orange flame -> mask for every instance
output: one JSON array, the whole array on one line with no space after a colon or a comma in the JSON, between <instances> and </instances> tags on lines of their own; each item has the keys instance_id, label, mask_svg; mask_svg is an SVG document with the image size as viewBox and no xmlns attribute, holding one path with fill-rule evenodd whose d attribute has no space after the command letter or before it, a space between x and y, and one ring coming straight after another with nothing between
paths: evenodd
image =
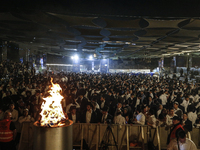
<instances>
[{"instance_id":1,"label":"orange flame","mask_svg":"<svg viewBox=\"0 0 200 150\"><path fill-rule=\"evenodd\" d=\"M41 114L41 118L40 122L41 126L48 126L55 125L62 126L63 124L62 125L61 121L66 119L62 108L61 102L63 98L64 97L60 95L60 93L62 90L59 84L55 84L52 82L53 78L51 78L51 82L52 86L50 90L48 91L50 94L51 95L45 98L44 99L43 97L44 101L41 106L42 112L41 110L40 116Z\"/></svg>"}]
</instances>

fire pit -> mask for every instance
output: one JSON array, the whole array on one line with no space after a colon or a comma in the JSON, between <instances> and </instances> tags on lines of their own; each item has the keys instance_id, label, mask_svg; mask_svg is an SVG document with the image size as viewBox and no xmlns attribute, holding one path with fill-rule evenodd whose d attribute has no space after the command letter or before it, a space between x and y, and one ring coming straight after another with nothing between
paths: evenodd
<instances>
[{"instance_id":1,"label":"fire pit","mask_svg":"<svg viewBox=\"0 0 200 150\"><path fill-rule=\"evenodd\" d=\"M50 96L44 98L44 101L41 106L41 114L40 112L41 117L40 120L36 121L34 124L35 127L34 132L34 136L33 149L36 150L72 150L73 146L73 136L72 130L73 132L72 126L73 122L64 114L61 103L63 98L60 94L62 90L59 84L54 84L51 79L52 86L50 92L49 90Z\"/></svg>"}]
</instances>

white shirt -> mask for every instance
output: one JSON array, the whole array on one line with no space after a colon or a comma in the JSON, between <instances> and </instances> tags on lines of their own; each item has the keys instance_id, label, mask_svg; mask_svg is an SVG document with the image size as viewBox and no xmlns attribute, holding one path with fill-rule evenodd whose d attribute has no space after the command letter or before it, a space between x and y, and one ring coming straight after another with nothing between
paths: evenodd
<instances>
[{"instance_id":1,"label":"white shirt","mask_svg":"<svg viewBox=\"0 0 200 150\"><path fill-rule=\"evenodd\" d=\"M18 123L29 122L34 122L35 121L34 118L29 115L27 117L21 116L20 116L18 121L20 122Z\"/></svg>"},{"instance_id":2,"label":"white shirt","mask_svg":"<svg viewBox=\"0 0 200 150\"><path fill-rule=\"evenodd\" d=\"M140 100L141 99L137 98L135 107L136 107L140 104Z\"/></svg>"},{"instance_id":3,"label":"white shirt","mask_svg":"<svg viewBox=\"0 0 200 150\"><path fill-rule=\"evenodd\" d=\"M6 93L4 93L3 92L2 99L5 97L6 97Z\"/></svg>"},{"instance_id":4,"label":"white shirt","mask_svg":"<svg viewBox=\"0 0 200 150\"><path fill-rule=\"evenodd\" d=\"M162 105L166 105L167 101L167 96L169 95L163 94L158 98L161 99L162 103Z\"/></svg>"},{"instance_id":5,"label":"white shirt","mask_svg":"<svg viewBox=\"0 0 200 150\"><path fill-rule=\"evenodd\" d=\"M197 150L197 148L193 141L188 139L189 138L186 138L186 142L182 144L182 143L179 142L179 146L180 150ZM178 150L177 140L176 139L173 139L173 141L172 139L167 147L167 150Z\"/></svg>"},{"instance_id":6,"label":"white shirt","mask_svg":"<svg viewBox=\"0 0 200 150\"><path fill-rule=\"evenodd\" d=\"M141 112L136 116L137 122L138 124L145 125L145 115Z\"/></svg>"},{"instance_id":7,"label":"white shirt","mask_svg":"<svg viewBox=\"0 0 200 150\"><path fill-rule=\"evenodd\" d=\"M199 98L200 98L198 94L197 93L194 97L194 102L199 102Z\"/></svg>"},{"instance_id":8,"label":"white shirt","mask_svg":"<svg viewBox=\"0 0 200 150\"><path fill-rule=\"evenodd\" d=\"M174 114L178 111L182 109L179 108L175 109L174 107Z\"/></svg>"},{"instance_id":9,"label":"white shirt","mask_svg":"<svg viewBox=\"0 0 200 150\"><path fill-rule=\"evenodd\" d=\"M188 118L192 123L194 125L197 118L197 114L192 112L189 112L188 114Z\"/></svg>"},{"instance_id":10,"label":"white shirt","mask_svg":"<svg viewBox=\"0 0 200 150\"><path fill-rule=\"evenodd\" d=\"M16 122L18 119L18 111L14 109L13 110L11 113L10 109L9 109L7 110L6 111L6 112L10 112L12 115L12 119L10 119L14 122Z\"/></svg>"},{"instance_id":11,"label":"white shirt","mask_svg":"<svg viewBox=\"0 0 200 150\"><path fill-rule=\"evenodd\" d=\"M200 102L195 106L197 110L198 107L200 107Z\"/></svg>"},{"instance_id":12,"label":"white shirt","mask_svg":"<svg viewBox=\"0 0 200 150\"><path fill-rule=\"evenodd\" d=\"M187 101L188 100L184 100L181 105L185 108L185 112L187 112L187 108L189 104L189 100Z\"/></svg>"},{"instance_id":13,"label":"white shirt","mask_svg":"<svg viewBox=\"0 0 200 150\"><path fill-rule=\"evenodd\" d=\"M173 116L166 115L166 124L168 125L172 125L173 124L173 120L170 118L173 118Z\"/></svg>"},{"instance_id":14,"label":"white shirt","mask_svg":"<svg viewBox=\"0 0 200 150\"><path fill-rule=\"evenodd\" d=\"M114 121L115 124L121 124L119 125L125 124L125 119L121 114L117 116L115 116Z\"/></svg>"},{"instance_id":15,"label":"white shirt","mask_svg":"<svg viewBox=\"0 0 200 150\"><path fill-rule=\"evenodd\" d=\"M154 115L152 115L148 118L147 122L153 125L151 126L154 128L156 128L156 119Z\"/></svg>"},{"instance_id":16,"label":"white shirt","mask_svg":"<svg viewBox=\"0 0 200 150\"><path fill-rule=\"evenodd\" d=\"M150 93L150 95L152 98L153 99L154 98L153 93Z\"/></svg>"},{"instance_id":17,"label":"white shirt","mask_svg":"<svg viewBox=\"0 0 200 150\"><path fill-rule=\"evenodd\" d=\"M72 119L73 123L76 123L76 115L73 115L72 113Z\"/></svg>"},{"instance_id":18,"label":"white shirt","mask_svg":"<svg viewBox=\"0 0 200 150\"><path fill-rule=\"evenodd\" d=\"M157 119L161 113L162 109L159 109L157 112Z\"/></svg>"},{"instance_id":19,"label":"white shirt","mask_svg":"<svg viewBox=\"0 0 200 150\"><path fill-rule=\"evenodd\" d=\"M86 123L90 123L91 119L92 111L91 109L91 112L87 111L86 114Z\"/></svg>"},{"instance_id":20,"label":"white shirt","mask_svg":"<svg viewBox=\"0 0 200 150\"><path fill-rule=\"evenodd\" d=\"M12 94L13 95L17 95L17 92L13 89L15 88L11 88L10 90Z\"/></svg>"},{"instance_id":21,"label":"white shirt","mask_svg":"<svg viewBox=\"0 0 200 150\"><path fill-rule=\"evenodd\" d=\"M103 109L105 104L105 102L104 100L101 104L101 109Z\"/></svg>"},{"instance_id":22,"label":"white shirt","mask_svg":"<svg viewBox=\"0 0 200 150\"><path fill-rule=\"evenodd\" d=\"M193 99L191 100L194 101L194 97L191 95L190 94L189 99Z\"/></svg>"},{"instance_id":23,"label":"white shirt","mask_svg":"<svg viewBox=\"0 0 200 150\"><path fill-rule=\"evenodd\" d=\"M130 96L131 98L131 94L127 94L126 97L126 101Z\"/></svg>"}]
</instances>

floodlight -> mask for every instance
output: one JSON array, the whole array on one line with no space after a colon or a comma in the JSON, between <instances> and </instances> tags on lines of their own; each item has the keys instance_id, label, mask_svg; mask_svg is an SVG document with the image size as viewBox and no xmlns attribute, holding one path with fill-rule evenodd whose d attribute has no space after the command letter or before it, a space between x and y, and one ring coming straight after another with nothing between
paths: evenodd
<instances>
[{"instance_id":1,"label":"floodlight","mask_svg":"<svg viewBox=\"0 0 200 150\"><path fill-rule=\"evenodd\" d=\"M74 58L76 60L80 59L79 58L78 55L75 55Z\"/></svg>"},{"instance_id":2,"label":"floodlight","mask_svg":"<svg viewBox=\"0 0 200 150\"><path fill-rule=\"evenodd\" d=\"M93 58L92 54L91 56L90 54L89 59L92 60Z\"/></svg>"}]
</instances>

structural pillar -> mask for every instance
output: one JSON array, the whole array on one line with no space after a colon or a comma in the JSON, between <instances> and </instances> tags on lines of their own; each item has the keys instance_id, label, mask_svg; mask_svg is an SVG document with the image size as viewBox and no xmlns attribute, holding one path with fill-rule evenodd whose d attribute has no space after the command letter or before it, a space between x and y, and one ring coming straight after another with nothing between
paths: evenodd
<instances>
[{"instance_id":1,"label":"structural pillar","mask_svg":"<svg viewBox=\"0 0 200 150\"><path fill-rule=\"evenodd\" d=\"M2 45L1 58L2 61L7 60L7 41L2 41Z\"/></svg>"}]
</instances>

